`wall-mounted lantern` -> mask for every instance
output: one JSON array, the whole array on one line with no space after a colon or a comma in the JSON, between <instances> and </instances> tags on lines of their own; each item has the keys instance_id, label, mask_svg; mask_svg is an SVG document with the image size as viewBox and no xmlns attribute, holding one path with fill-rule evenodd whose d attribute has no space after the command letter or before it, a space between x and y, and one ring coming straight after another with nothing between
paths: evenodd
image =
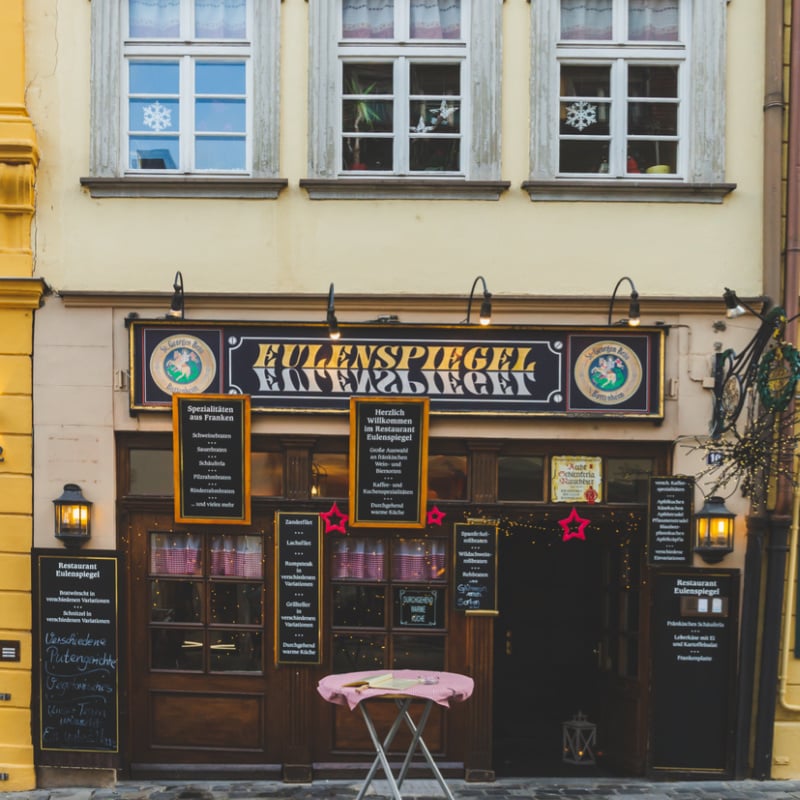
<instances>
[{"instance_id":1,"label":"wall-mounted lantern","mask_svg":"<svg viewBox=\"0 0 800 800\"><path fill-rule=\"evenodd\" d=\"M65 485L62 495L53 501L55 520L55 537L61 540L66 546L77 547L90 539L91 512L92 503L85 499L79 486L71 483Z\"/></svg>"},{"instance_id":2,"label":"wall-mounted lantern","mask_svg":"<svg viewBox=\"0 0 800 800\"><path fill-rule=\"evenodd\" d=\"M726 508L723 498L717 496L707 498L702 509L695 514L695 544L694 551L699 554L706 563L717 563L727 554L733 551L733 533L735 514Z\"/></svg>"}]
</instances>

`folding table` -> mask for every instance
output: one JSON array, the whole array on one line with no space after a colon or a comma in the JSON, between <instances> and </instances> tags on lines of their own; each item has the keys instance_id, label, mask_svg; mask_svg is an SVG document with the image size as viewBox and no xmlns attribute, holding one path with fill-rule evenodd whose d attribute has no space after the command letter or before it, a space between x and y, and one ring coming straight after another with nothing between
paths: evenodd
<instances>
[{"instance_id":1,"label":"folding table","mask_svg":"<svg viewBox=\"0 0 800 800\"><path fill-rule=\"evenodd\" d=\"M369 686L369 680L388 675L385 670L328 675L319 682L318 691L326 701L360 710L375 750L376 755L356 800L362 800L374 778L379 766L383 769L394 800L402 800L400 789L411 765L415 752L419 749L448 800L454 799L423 738L424 729L434 703L448 708L450 703L463 701L471 696L474 685L472 678L457 673L421 670L393 670L391 674L393 681L416 681L410 685L403 685L401 689L391 683L384 686ZM393 700L397 708L397 714L385 738L381 741L369 711L369 701L376 699ZM397 777L393 774L388 757L388 750L404 722L413 735ZM409 712L410 706L416 699L425 703L418 723L414 722Z\"/></svg>"}]
</instances>

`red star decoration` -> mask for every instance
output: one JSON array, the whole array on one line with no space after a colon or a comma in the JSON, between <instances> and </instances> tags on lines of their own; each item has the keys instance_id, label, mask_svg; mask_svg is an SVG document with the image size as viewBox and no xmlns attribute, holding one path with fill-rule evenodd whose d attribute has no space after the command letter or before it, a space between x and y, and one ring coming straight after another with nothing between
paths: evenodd
<instances>
[{"instance_id":1,"label":"red star decoration","mask_svg":"<svg viewBox=\"0 0 800 800\"><path fill-rule=\"evenodd\" d=\"M334 502L330 510L326 512L322 512L320 516L325 522L325 533L338 532L342 534L346 534L346 524L349 516L340 511L336 502Z\"/></svg>"},{"instance_id":2,"label":"red star decoration","mask_svg":"<svg viewBox=\"0 0 800 800\"><path fill-rule=\"evenodd\" d=\"M447 514L439 509L438 510L438 506L435 506L429 510L427 516L427 524L432 525L441 526L444 519Z\"/></svg>"},{"instance_id":3,"label":"red star decoration","mask_svg":"<svg viewBox=\"0 0 800 800\"><path fill-rule=\"evenodd\" d=\"M586 537L585 532L587 527L590 523L590 520L580 517L574 506L569 516L562 520L559 520L559 524L562 528L564 532L562 537L562 541L566 541L573 538L578 538L585 541ZM572 527L577 525L577 531Z\"/></svg>"}]
</instances>

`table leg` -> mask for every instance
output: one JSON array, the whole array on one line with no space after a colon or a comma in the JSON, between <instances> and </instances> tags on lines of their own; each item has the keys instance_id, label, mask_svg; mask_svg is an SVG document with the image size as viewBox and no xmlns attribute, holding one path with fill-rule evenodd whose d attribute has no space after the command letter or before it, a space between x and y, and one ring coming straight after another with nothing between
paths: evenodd
<instances>
[{"instance_id":1,"label":"table leg","mask_svg":"<svg viewBox=\"0 0 800 800\"><path fill-rule=\"evenodd\" d=\"M415 725L411 716L408 711L408 706L401 708L400 713L405 719L408 726L413 734L412 741L410 745L397 780L398 788L402 786L417 747L421 750L430 768L448 800L455 800L422 737L423 732L433 705L433 701L428 700L420 717L419 723Z\"/></svg>"},{"instance_id":2,"label":"table leg","mask_svg":"<svg viewBox=\"0 0 800 800\"><path fill-rule=\"evenodd\" d=\"M393 796L395 800L402 800L397 782L396 782L387 757L386 750L391 744L407 714L411 699L409 698L399 701L399 711L383 743L381 743L374 725L368 712L366 702L359 703L358 707L360 709L377 754L369 770L364 783L355 800L362 800L377 771L378 765L382 766Z\"/></svg>"}]
</instances>

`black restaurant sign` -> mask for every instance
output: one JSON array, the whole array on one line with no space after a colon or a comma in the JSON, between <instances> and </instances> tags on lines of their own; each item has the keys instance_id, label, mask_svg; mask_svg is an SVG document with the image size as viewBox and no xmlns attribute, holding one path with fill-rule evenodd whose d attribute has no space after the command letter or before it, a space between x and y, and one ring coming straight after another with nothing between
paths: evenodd
<instances>
[{"instance_id":1,"label":"black restaurant sign","mask_svg":"<svg viewBox=\"0 0 800 800\"><path fill-rule=\"evenodd\" d=\"M429 398L431 413L514 414L549 416L663 418L664 328L585 328L514 326L340 324L341 338L332 342L326 325L293 323L262 324L238 322L211 323L132 320L129 325L131 362L130 406L132 411L162 411L169 408L173 393L250 395L254 412L347 412L351 396L387 396Z\"/></svg>"},{"instance_id":2,"label":"black restaurant sign","mask_svg":"<svg viewBox=\"0 0 800 800\"><path fill-rule=\"evenodd\" d=\"M350 527L366 526L425 527L427 491L428 398L415 399L377 398L353 398L351 402L350 433Z\"/></svg>"},{"instance_id":3,"label":"black restaurant sign","mask_svg":"<svg viewBox=\"0 0 800 800\"><path fill-rule=\"evenodd\" d=\"M249 524L251 516L250 489L250 404L248 396L206 395L173 395L173 451L175 478L174 511L175 522L217 524Z\"/></svg>"},{"instance_id":4,"label":"black restaurant sign","mask_svg":"<svg viewBox=\"0 0 800 800\"><path fill-rule=\"evenodd\" d=\"M118 710L119 664L117 626L118 596L118 563L116 557L99 555L73 556L61 553L54 555L37 553L39 591L39 635L38 650L39 672L39 748L43 751L71 751L113 753L119 752L119 719Z\"/></svg>"},{"instance_id":5,"label":"black restaurant sign","mask_svg":"<svg viewBox=\"0 0 800 800\"><path fill-rule=\"evenodd\" d=\"M497 610L497 524L486 522L472 522L454 525L455 555L455 609L471 612L493 611Z\"/></svg>"},{"instance_id":6,"label":"black restaurant sign","mask_svg":"<svg viewBox=\"0 0 800 800\"><path fill-rule=\"evenodd\" d=\"M317 664L321 662L320 637L321 609L321 590L320 553L321 527L319 514L299 514L279 512L276 516L277 537L275 566L276 574L276 663L294 663Z\"/></svg>"}]
</instances>

